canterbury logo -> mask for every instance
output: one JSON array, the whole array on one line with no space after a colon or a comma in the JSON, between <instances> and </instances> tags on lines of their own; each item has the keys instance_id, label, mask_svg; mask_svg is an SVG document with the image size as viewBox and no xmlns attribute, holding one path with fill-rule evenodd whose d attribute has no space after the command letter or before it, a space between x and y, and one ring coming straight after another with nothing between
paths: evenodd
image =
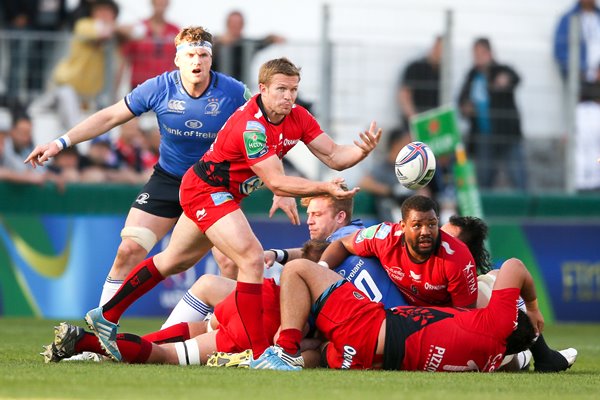
<instances>
[{"instance_id":1,"label":"canterbury logo","mask_svg":"<svg viewBox=\"0 0 600 400\"><path fill-rule=\"evenodd\" d=\"M185 111L185 101L181 100L169 100L168 103L167 108L171 111L181 112Z\"/></svg>"}]
</instances>

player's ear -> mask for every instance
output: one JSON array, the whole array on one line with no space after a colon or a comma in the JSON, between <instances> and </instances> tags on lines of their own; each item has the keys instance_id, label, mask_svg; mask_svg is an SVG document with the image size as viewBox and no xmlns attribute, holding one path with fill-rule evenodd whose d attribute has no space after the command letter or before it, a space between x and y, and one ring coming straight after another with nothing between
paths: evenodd
<instances>
[{"instance_id":1,"label":"player's ear","mask_svg":"<svg viewBox=\"0 0 600 400\"><path fill-rule=\"evenodd\" d=\"M179 64L179 58L177 52L174 59L174 63L178 68L180 67Z\"/></svg>"},{"instance_id":2,"label":"player's ear","mask_svg":"<svg viewBox=\"0 0 600 400\"><path fill-rule=\"evenodd\" d=\"M336 222L338 223L342 223L346 218L346 212L342 210L343 211L339 211L336 216Z\"/></svg>"}]
</instances>

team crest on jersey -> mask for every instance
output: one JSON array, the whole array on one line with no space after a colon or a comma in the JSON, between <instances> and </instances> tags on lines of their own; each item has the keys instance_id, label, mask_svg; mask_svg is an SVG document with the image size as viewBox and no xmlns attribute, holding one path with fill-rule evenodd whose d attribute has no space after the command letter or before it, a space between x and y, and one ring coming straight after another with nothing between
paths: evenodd
<instances>
[{"instance_id":1,"label":"team crest on jersey","mask_svg":"<svg viewBox=\"0 0 600 400\"><path fill-rule=\"evenodd\" d=\"M213 201L213 203L217 206L218 206L228 201L234 200L233 199L233 195L227 192L217 192L217 193L210 194Z\"/></svg>"},{"instance_id":2,"label":"team crest on jersey","mask_svg":"<svg viewBox=\"0 0 600 400\"><path fill-rule=\"evenodd\" d=\"M266 141L266 134L263 132L255 130L247 130L243 133L244 143L247 155L249 159L254 159L258 158L262 156L268 152L268 147Z\"/></svg>"},{"instance_id":3,"label":"team crest on jersey","mask_svg":"<svg viewBox=\"0 0 600 400\"><path fill-rule=\"evenodd\" d=\"M239 189L240 193L244 195L248 195L257 189L263 186L264 182L258 177L254 176L247 179L243 182L240 185Z\"/></svg>"},{"instance_id":4,"label":"team crest on jersey","mask_svg":"<svg viewBox=\"0 0 600 400\"><path fill-rule=\"evenodd\" d=\"M183 114L185 110L185 101L181 100L174 100L172 99L168 101L167 106L168 111L176 113Z\"/></svg>"},{"instance_id":5,"label":"team crest on jersey","mask_svg":"<svg viewBox=\"0 0 600 400\"><path fill-rule=\"evenodd\" d=\"M210 99L208 99L208 103L205 107L205 115L216 116L220 114L221 113L220 108L220 103L218 99L214 98Z\"/></svg>"}]
</instances>

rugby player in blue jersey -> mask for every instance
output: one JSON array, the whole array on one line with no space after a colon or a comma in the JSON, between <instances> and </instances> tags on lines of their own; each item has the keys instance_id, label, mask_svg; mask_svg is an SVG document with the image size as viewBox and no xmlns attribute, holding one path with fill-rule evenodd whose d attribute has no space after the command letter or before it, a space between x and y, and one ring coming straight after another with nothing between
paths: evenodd
<instances>
[{"instance_id":1,"label":"rugby player in blue jersey","mask_svg":"<svg viewBox=\"0 0 600 400\"><path fill-rule=\"evenodd\" d=\"M153 175L142 189L131 207L121 234L122 240L115 259L104 285L100 301L102 305L114 295L129 272L143 260L156 243L172 229L182 212L178 195L182 176L193 163L200 159L213 142L218 132L230 115L250 98L250 92L244 84L222 73L211 71L212 59L212 35L201 27L189 27L181 30L174 40L177 51L174 62L178 69L164 73L141 84L115 104L95 113L52 142L37 146L26 159L32 166L41 165L67 147L95 138L124 123L148 111L153 111L156 115L161 137L160 156Z\"/></svg>"}]
</instances>

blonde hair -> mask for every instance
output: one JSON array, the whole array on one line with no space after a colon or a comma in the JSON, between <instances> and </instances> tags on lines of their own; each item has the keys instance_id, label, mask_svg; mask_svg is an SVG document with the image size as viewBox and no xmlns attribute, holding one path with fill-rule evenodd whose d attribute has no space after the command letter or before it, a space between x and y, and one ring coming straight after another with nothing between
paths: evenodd
<instances>
[{"instance_id":1,"label":"blonde hair","mask_svg":"<svg viewBox=\"0 0 600 400\"><path fill-rule=\"evenodd\" d=\"M190 43L203 41L208 42L212 44L213 40L212 34L208 32L205 28L198 26L194 27L187 27L182 29L177 35L174 40L175 46L179 45L183 42L190 42Z\"/></svg>"},{"instance_id":2,"label":"blonde hair","mask_svg":"<svg viewBox=\"0 0 600 400\"><path fill-rule=\"evenodd\" d=\"M288 58L282 57L283 58L274 59L266 62L261 66L259 71L258 82L262 84L268 85L275 74L282 74L288 76L297 76L300 80L300 70L302 69L294 65Z\"/></svg>"}]
</instances>

